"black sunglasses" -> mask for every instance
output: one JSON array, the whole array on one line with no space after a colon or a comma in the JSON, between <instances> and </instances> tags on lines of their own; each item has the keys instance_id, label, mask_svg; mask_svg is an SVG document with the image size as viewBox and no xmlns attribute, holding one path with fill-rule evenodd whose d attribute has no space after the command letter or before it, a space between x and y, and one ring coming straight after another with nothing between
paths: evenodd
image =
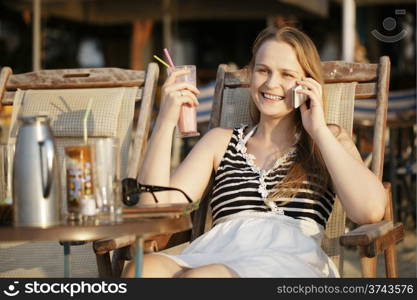
<instances>
[{"instance_id":1,"label":"black sunglasses","mask_svg":"<svg viewBox=\"0 0 417 300\"><path fill-rule=\"evenodd\" d=\"M139 201L140 197L140 194L144 192L148 192L152 195L155 202L159 204L159 202L155 194L156 192L169 191L177 191L183 194L189 203L194 203L191 199L185 192L180 189L172 187L157 186L153 185L148 185L139 183L136 179L132 178L126 178L122 180L122 200L125 205L130 206L136 205Z\"/></svg>"}]
</instances>

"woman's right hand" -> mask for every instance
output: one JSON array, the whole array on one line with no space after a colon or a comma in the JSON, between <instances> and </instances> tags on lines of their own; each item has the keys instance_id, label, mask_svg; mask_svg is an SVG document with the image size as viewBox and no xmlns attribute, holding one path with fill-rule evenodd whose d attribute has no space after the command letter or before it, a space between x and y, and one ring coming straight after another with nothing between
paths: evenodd
<instances>
[{"instance_id":1,"label":"woman's right hand","mask_svg":"<svg viewBox=\"0 0 417 300\"><path fill-rule=\"evenodd\" d=\"M162 122L175 126L178 122L181 106L183 104L187 104L193 106L197 106L198 104L197 96L200 92L195 86L190 83L186 82L177 82L178 78L189 73L189 70L179 70L171 73L166 80L162 87L161 100L161 106L160 111L158 117Z\"/></svg>"}]
</instances>

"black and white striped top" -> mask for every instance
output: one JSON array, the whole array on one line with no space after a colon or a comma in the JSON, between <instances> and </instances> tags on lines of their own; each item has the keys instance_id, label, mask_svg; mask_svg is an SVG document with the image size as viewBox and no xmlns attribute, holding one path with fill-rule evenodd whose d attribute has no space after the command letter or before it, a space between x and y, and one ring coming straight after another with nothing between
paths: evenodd
<instances>
[{"instance_id":1,"label":"black and white striped top","mask_svg":"<svg viewBox=\"0 0 417 300\"><path fill-rule=\"evenodd\" d=\"M279 199L272 201L267 199L268 193L272 191L275 185L284 178L293 162L296 154L296 147L292 148L276 161L275 165L270 170L260 170L253 161L254 156L246 152L246 143L255 130L254 127L244 138L244 131L247 126L243 125L234 129L226 151L221 161L215 176L212 194L211 204L214 225L227 216L243 211L275 212L279 214L283 214L298 219L303 219L315 222L325 227L333 206L335 194L330 187L325 188L311 181L306 181L293 199ZM289 200L288 204L280 205L280 204Z\"/></svg>"}]
</instances>

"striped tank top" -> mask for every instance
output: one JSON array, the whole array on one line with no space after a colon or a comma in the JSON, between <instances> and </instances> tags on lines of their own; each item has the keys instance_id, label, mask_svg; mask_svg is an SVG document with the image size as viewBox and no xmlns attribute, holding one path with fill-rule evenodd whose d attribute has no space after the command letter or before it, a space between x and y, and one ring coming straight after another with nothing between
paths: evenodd
<instances>
[{"instance_id":1,"label":"striped tank top","mask_svg":"<svg viewBox=\"0 0 417 300\"><path fill-rule=\"evenodd\" d=\"M267 199L270 192L274 190L275 185L285 177L296 156L296 147L292 148L277 160L272 168L268 170L260 170L253 161L256 157L246 152L246 143L257 128L253 128L244 138L244 131L247 126L243 125L234 129L229 144L215 175L210 205L212 210L213 226L224 218L233 214L243 211L274 212L295 218L315 222L325 227L333 206L335 195L331 187L325 188L311 181L305 181L300 190L292 199L280 198L273 201Z\"/></svg>"}]
</instances>

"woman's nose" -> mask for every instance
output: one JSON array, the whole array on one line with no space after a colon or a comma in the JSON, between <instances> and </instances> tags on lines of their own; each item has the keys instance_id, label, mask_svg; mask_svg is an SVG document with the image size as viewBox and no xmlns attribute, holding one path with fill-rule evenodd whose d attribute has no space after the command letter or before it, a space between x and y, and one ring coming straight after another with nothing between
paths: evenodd
<instances>
[{"instance_id":1,"label":"woman's nose","mask_svg":"<svg viewBox=\"0 0 417 300\"><path fill-rule=\"evenodd\" d=\"M268 78L268 79L265 84L269 88L275 88L280 86L281 84L279 76L275 74L271 74Z\"/></svg>"}]
</instances>

